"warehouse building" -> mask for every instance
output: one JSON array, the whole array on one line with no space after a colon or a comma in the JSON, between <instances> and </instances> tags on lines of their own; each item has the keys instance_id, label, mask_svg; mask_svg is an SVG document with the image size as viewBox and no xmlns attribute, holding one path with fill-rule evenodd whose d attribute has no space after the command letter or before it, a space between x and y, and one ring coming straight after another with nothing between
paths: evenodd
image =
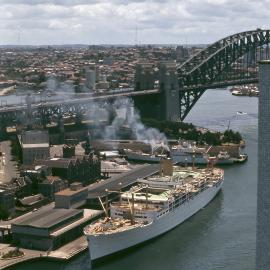
<instances>
[{"instance_id":1,"label":"warehouse building","mask_svg":"<svg viewBox=\"0 0 270 270\"><path fill-rule=\"evenodd\" d=\"M85 185L91 184L101 177L101 166L100 159L95 156L92 155L88 156L78 156L70 158L57 158L59 157L38 160L34 163L37 165L45 165L52 169L52 176L57 176L62 179L67 180L71 183L77 181L79 181Z\"/></svg>"},{"instance_id":2,"label":"warehouse building","mask_svg":"<svg viewBox=\"0 0 270 270\"><path fill-rule=\"evenodd\" d=\"M11 230L14 244L21 247L46 251L54 250L67 243L77 238L83 234L83 228L99 215L101 214L101 211L92 210L86 209L82 210L72 209L41 209L35 212L32 212L20 218L11 225Z\"/></svg>"},{"instance_id":3,"label":"warehouse building","mask_svg":"<svg viewBox=\"0 0 270 270\"><path fill-rule=\"evenodd\" d=\"M63 208L67 209L72 208L77 208L82 206L86 203L88 195L88 189L87 187L83 187L81 183L75 182L70 185L70 187L59 192L55 193L55 207L58 208Z\"/></svg>"},{"instance_id":4,"label":"warehouse building","mask_svg":"<svg viewBox=\"0 0 270 270\"><path fill-rule=\"evenodd\" d=\"M29 131L23 131L21 135L22 136L18 136L22 154L22 160L24 165L29 165L33 164L36 159L44 159L49 157L50 155L49 136L48 131L35 130L31 130Z\"/></svg>"}]
</instances>

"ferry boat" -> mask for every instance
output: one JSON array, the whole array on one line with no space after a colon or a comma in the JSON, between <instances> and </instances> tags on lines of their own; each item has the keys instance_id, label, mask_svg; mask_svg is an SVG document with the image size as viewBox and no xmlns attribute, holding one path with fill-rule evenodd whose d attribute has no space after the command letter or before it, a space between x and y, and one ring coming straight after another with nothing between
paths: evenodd
<instances>
[{"instance_id":1,"label":"ferry boat","mask_svg":"<svg viewBox=\"0 0 270 270\"><path fill-rule=\"evenodd\" d=\"M220 190L222 186L224 177L224 173L222 169L214 168L206 168L202 169L187 167L177 167L170 165L165 167L161 166L161 170L160 174L143 180L139 180L137 186L132 187L130 190L120 194L120 201L110 203L110 217L107 210L104 206L107 216L87 226L84 231L88 241L90 259L93 261L137 245L167 232L183 222L207 205L216 195Z\"/></svg>"}]
</instances>

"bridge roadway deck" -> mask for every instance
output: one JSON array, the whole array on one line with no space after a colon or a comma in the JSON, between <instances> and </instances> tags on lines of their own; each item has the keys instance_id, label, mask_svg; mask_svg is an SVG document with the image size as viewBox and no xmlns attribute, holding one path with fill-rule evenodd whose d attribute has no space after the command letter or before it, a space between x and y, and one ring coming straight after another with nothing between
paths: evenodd
<instances>
[{"instance_id":1,"label":"bridge roadway deck","mask_svg":"<svg viewBox=\"0 0 270 270\"><path fill-rule=\"evenodd\" d=\"M201 89L205 89L205 90L209 89L222 88L235 85L242 85L249 84L258 83L258 77L255 77L253 78L238 79L232 80L227 80L223 82L214 82L210 84L200 84L185 86L184 85L183 90L188 91L196 90Z\"/></svg>"},{"instance_id":2,"label":"bridge roadway deck","mask_svg":"<svg viewBox=\"0 0 270 270\"><path fill-rule=\"evenodd\" d=\"M119 97L119 98L124 97L129 97L143 95L155 94L159 93L159 89L151 89L153 90L135 91L131 91L107 94L97 95L93 95L88 97L62 100L53 101L49 102L41 102L37 104L35 103L32 104L32 109L46 108L53 107L69 105L75 105L88 103L106 100ZM23 105L15 105L7 106L0 108L0 113L5 113L19 111L23 111L27 109L27 105L25 104Z\"/></svg>"},{"instance_id":3,"label":"bridge roadway deck","mask_svg":"<svg viewBox=\"0 0 270 270\"><path fill-rule=\"evenodd\" d=\"M94 199L98 197L103 197L107 195L106 189L115 191L119 191L121 186L121 188L123 188L127 187L137 182L138 179L140 179L148 177L159 172L160 165L158 164L144 164L146 165L141 165L127 172L114 176L111 178L98 183L92 184L88 189L89 192L88 199Z\"/></svg>"}]
</instances>

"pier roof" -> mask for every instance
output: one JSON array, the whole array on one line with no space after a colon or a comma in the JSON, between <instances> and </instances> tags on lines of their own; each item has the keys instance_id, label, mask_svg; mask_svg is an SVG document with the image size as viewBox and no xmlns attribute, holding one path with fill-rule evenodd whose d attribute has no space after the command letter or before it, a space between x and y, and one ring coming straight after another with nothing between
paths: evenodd
<instances>
[{"instance_id":1,"label":"pier roof","mask_svg":"<svg viewBox=\"0 0 270 270\"><path fill-rule=\"evenodd\" d=\"M33 212L20 218L13 223L15 225L23 226L27 226L39 228L44 228L48 229L53 227L57 225L57 224L64 223L75 216L83 214L83 210L71 209L48 209L44 210L40 209L39 211Z\"/></svg>"}]
</instances>

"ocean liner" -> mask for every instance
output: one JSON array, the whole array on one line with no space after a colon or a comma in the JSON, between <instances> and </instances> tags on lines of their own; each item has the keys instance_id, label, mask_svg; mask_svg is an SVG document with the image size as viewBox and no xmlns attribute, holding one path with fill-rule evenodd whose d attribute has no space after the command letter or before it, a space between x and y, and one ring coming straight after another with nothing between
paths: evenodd
<instances>
[{"instance_id":1,"label":"ocean liner","mask_svg":"<svg viewBox=\"0 0 270 270\"><path fill-rule=\"evenodd\" d=\"M149 178L138 180L138 183L129 190L120 194L120 201L110 203L110 216L106 209L106 217L96 221L85 228L84 232L88 240L89 250L91 260L95 260L139 244L165 233L183 222L208 204L216 195L222 187L224 176L223 170L218 168L208 168L200 169L192 167L179 167L173 166L171 161L163 160L160 166L160 173Z\"/></svg>"}]
</instances>

